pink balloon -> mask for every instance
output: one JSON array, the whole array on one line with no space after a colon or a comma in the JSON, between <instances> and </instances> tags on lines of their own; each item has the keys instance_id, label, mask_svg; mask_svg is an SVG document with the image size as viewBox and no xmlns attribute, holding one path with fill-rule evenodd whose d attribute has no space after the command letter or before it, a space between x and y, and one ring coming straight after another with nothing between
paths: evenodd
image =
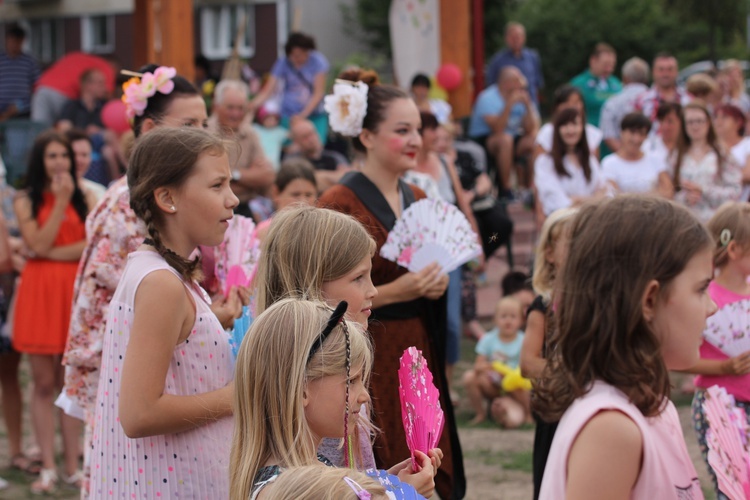
<instances>
[{"instance_id":1,"label":"pink balloon","mask_svg":"<svg viewBox=\"0 0 750 500\"><path fill-rule=\"evenodd\" d=\"M461 84L463 77L461 69L455 63L444 63L439 69L436 75L437 82L445 89L449 91L455 90Z\"/></svg>"},{"instance_id":2,"label":"pink balloon","mask_svg":"<svg viewBox=\"0 0 750 500\"><path fill-rule=\"evenodd\" d=\"M104 126L118 134L121 134L131 129L130 123L126 115L126 105L120 100L116 99L112 99L103 106L101 113L101 119Z\"/></svg>"}]
</instances>

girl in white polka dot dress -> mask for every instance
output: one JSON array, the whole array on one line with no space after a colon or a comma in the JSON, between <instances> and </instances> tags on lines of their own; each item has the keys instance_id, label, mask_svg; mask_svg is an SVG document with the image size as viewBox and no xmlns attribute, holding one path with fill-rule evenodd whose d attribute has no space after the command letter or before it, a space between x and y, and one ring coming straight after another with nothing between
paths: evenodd
<instances>
[{"instance_id":1,"label":"girl in white polka dot dress","mask_svg":"<svg viewBox=\"0 0 750 500\"><path fill-rule=\"evenodd\" d=\"M154 130L142 138L134 151L128 173L132 209L147 226L149 236L139 249L131 255L110 306L105 336L91 457L91 496L95 498L142 499L228 498L228 463L232 428L231 409L233 378L229 338L209 306L211 301L197 283L199 262L189 258L198 245L219 245L238 201L229 187L231 172L222 142L200 129L164 129ZM241 307L239 295L234 289L226 307Z\"/></svg>"}]
</instances>

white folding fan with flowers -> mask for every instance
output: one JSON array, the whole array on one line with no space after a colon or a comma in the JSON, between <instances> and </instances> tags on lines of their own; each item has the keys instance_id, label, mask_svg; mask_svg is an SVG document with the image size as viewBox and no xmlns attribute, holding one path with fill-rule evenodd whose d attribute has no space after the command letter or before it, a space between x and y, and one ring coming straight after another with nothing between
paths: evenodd
<instances>
[{"instance_id":1,"label":"white folding fan with flowers","mask_svg":"<svg viewBox=\"0 0 750 500\"><path fill-rule=\"evenodd\" d=\"M431 263L437 261L445 273L451 272L466 263L478 257L482 251L477 235L462 212L451 204L436 199L422 199L410 205L396 222L380 252L381 256L402 266L413 272L418 272Z\"/></svg>"},{"instance_id":2,"label":"white folding fan with flowers","mask_svg":"<svg viewBox=\"0 0 750 500\"><path fill-rule=\"evenodd\" d=\"M704 339L730 357L734 357L750 350L750 300L741 300L724 306L708 319L704 333Z\"/></svg>"},{"instance_id":3,"label":"white folding fan with flowers","mask_svg":"<svg viewBox=\"0 0 750 500\"><path fill-rule=\"evenodd\" d=\"M733 397L728 394L725 389L718 386L713 386L707 389L703 408L706 419L709 425L706 434L706 440L708 447L708 460L717 477L719 488L730 500L738 500L750 498L750 455L748 451L748 430L747 417L744 409L737 407Z\"/></svg>"},{"instance_id":4,"label":"white folding fan with flowers","mask_svg":"<svg viewBox=\"0 0 750 500\"><path fill-rule=\"evenodd\" d=\"M402 355L398 372L399 382L399 391L404 429L408 446L411 452L412 464L417 468L418 461L414 460L414 451L418 450L426 454L437 446L444 426L444 416L440 401L440 393L433 383L433 377L421 352L415 347L409 347Z\"/></svg>"}]
</instances>

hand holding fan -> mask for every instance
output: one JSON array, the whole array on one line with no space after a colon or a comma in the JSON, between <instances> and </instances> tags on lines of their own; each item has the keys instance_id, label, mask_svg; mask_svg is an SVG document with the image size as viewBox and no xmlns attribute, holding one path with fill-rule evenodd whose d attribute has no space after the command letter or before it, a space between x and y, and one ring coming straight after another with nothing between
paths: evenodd
<instances>
[{"instance_id":1,"label":"hand holding fan","mask_svg":"<svg viewBox=\"0 0 750 500\"><path fill-rule=\"evenodd\" d=\"M259 259L259 243L254 234L255 225L252 219L236 214L229 222L229 226L225 233L223 242L215 248L215 274L225 295L227 297L232 286L248 287L253 277L255 269Z\"/></svg>"},{"instance_id":2,"label":"hand holding fan","mask_svg":"<svg viewBox=\"0 0 750 500\"><path fill-rule=\"evenodd\" d=\"M732 396L728 395L725 389L718 386L712 386L707 390L704 405L704 412L709 425L706 435L706 439L708 447L708 460L717 477L719 489L731 499L735 500L750 498L750 472L748 465L750 458L747 445L747 418L743 409L737 407Z\"/></svg>"},{"instance_id":3,"label":"hand holding fan","mask_svg":"<svg viewBox=\"0 0 750 500\"><path fill-rule=\"evenodd\" d=\"M412 272L418 272L431 263L437 261L441 266L444 273L448 273L479 256L482 251L477 235L462 212L451 204L436 199L422 199L410 205L396 222L380 252L381 256L396 263Z\"/></svg>"},{"instance_id":4,"label":"hand holding fan","mask_svg":"<svg viewBox=\"0 0 750 500\"><path fill-rule=\"evenodd\" d=\"M713 345L729 356L734 357L750 350L750 300L742 300L724 306L715 314L708 318L704 334L705 340Z\"/></svg>"},{"instance_id":5,"label":"hand holding fan","mask_svg":"<svg viewBox=\"0 0 750 500\"><path fill-rule=\"evenodd\" d=\"M402 418L408 446L411 452L413 467L418 471L418 463L414 457L415 449L426 454L436 446L439 441L444 425L444 417L440 402L440 394L433 382L433 377L421 352L414 347L406 349L400 360L399 377L399 391L402 413Z\"/></svg>"}]
</instances>

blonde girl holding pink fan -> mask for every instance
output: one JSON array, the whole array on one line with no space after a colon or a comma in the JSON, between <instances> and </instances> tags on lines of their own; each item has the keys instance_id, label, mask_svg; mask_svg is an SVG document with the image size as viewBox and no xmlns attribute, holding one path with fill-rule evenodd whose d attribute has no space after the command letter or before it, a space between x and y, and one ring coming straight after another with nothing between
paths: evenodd
<instances>
[{"instance_id":1,"label":"blonde girl holding pink fan","mask_svg":"<svg viewBox=\"0 0 750 500\"><path fill-rule=\"evenodd\" d=\"M230 500L278 498L268 486L292 467L333 464L317 453L323 437L345 438L358 424L360 407L370 401L367 385L372 368L372 349L369 337L360 324L344 319L349 304L342 302L333 310L323 302L290 298L275 302L255 319L240 347L236 363L235 392L235 429L232 445L230 473ZM387 471L367 470L368 475L379 480L397 498L418 498L414 490L429 498L434 491L434 471L440 466L441 454L439 450L431 450L429 456L417 451L415 455L421 471L408 459Z\"/></svg>"},{"instance_id":2,"label":"blonde girl holding pink fan","mask_svg":"<svg viewBox=\"0 0 750 500\"><path fill-rule=\"evenodd\" d=\"M750 275L750 204L745 202L728 202L720 207L708 223L708 228L715 240L714 255L715 276L708 289L708 293L719 308L718 312L707 321L703 342L700 349L701 357L697 364L686 371L698 375L695 380L696 390L692 406L694 430L718 498L727 498L719 489L715 473L707 458L708 451L706 433L708 426L704 411L706 389L715 385L725 388L730 395L734 396L736 404L747 413L750 408L750 350L734 352L739 349L729 350L729 354L719 347L725 344L730 347L734 336L741 332L741 338L747 338L750 333L750 287L747 280ZM740 351L750 348L738 346Z\"/></svg>"},{"instance_id":3,"label":"blonde girl holding pink fan","mask_svg":"<svg viewBox=\"0 0 750 500\"><path fill-rule=\"evenodd\" d=\"M348 305L346 317L367 329L373 301L377 294L370 275L375 243L361 224L351 216L327 209L298 206L285 208L275 216L265 240L256 276L257 302L257 314L261 313L271 305L284 298L294 297L321 300L332 306L344 300ZM369 420L369 403L360 408L360 424L342 445L341 439L323 438L318 452L337 466L351 466L362 470L376 468L371 435L375 430ZM347 453L352 453L352 460L347 462Z\"/></svg>"}]
</instances>

